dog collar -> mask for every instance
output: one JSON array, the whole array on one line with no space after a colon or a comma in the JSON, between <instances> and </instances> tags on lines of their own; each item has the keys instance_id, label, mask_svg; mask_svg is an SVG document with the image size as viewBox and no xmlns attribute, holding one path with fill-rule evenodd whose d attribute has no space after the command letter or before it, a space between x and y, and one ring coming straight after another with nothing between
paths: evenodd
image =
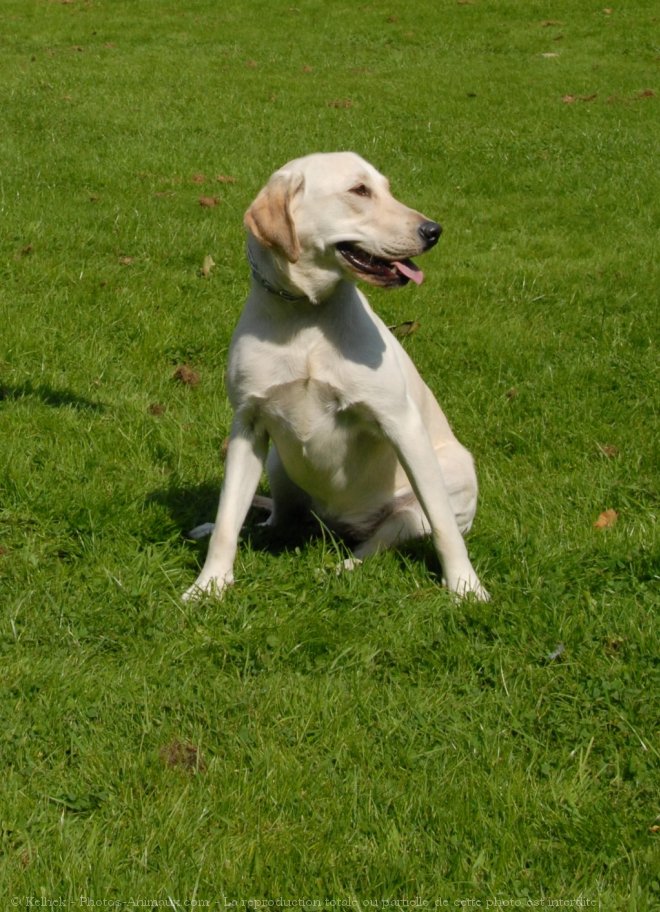
<instances>
[{"instance_id":1,"label":"dog collar","mask_svg":"<svg viewBox=\"0 0 660 912\"><path fill-rule=\"evenodd\" d=\"M306 299L305 295L296 295L274 285L260 272L253 257L253 256L248 244L247 249L248 260L251 268L252 276L264 289L288 302L298 302Z\"/></svg>"}]
</instances>

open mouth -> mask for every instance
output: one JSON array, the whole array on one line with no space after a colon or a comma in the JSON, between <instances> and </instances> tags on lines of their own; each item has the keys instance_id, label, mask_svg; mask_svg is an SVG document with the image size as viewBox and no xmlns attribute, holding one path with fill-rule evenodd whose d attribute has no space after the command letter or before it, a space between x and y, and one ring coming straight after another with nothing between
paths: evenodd
<instances>
[{"instance_id":1,"label":"open mouth","mask_svg":"<svg viewBox=\"0 0 660 912\"><path fill-rule=\"evenodd\" d=\"M412 281L419 285L424 280L424 272L410 259L390 260L370 254L351 242L342 242L336 245L337 250L351 270L357 274L360 278L372 284L384 287L391 287L402 286Z\"/></svg>"}]
</instances>

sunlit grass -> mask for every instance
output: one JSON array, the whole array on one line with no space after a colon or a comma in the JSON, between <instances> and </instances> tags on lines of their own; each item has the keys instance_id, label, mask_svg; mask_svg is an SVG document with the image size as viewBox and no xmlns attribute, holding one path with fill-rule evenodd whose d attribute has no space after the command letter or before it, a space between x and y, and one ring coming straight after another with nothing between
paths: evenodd
<instances>
[{"instance_id":1,"label":"sunlit grass","mask_svg":"<svg viewBox=\"0 0 660 912\"><path fill-rule=\"evenodd\" d=\"M657 605L657 376L658 98L654 8L643 0L610 10L583 3L417 3L408 7L306 2L295 4L154 0L4 0L1 70L4 121L0 137L0 583L4 789L0 801L0 881L8 898L156 902L176 908L254 899L346 900L358 908L389 900L536 904L588 900L604 909L651 910L657 903ZM213 516L222 473L221 448L231 419L222 381L230 335L247 288L242 213L271 170L298 154L352 148L387 173L398 196L444 224L443 241L424 261L425 285L371 297L388 324L415 319L421 328L404 343L477 461L482 496L469 551L494 600L488 604L456 603L443 591L430 547L380 556L346 577L332 571L343 546L326 536L274 544L251 521L239 552L235 586L221 603L182 604L179 595L194 579L205 547L185 542L182 532ZM174 378L183 363L198 373L196 385ZM617 511L614 526L593 528L606 509ZM199 273L209 254L216 264L206 278Z\"/></svg>"}]
</instances>

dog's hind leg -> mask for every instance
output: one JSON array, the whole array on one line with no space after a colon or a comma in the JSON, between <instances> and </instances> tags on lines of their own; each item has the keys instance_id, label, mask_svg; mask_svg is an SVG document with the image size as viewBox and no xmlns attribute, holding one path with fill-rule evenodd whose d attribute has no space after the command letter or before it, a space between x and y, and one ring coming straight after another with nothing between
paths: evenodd
<instances>
[{"instance_id":1,"label":"dog's hind leg","mask_svg":"<svg viewBox=\"0 0 660 912\"><path fill-rule=\"evenodd\" d=\"M285 525L290 522L297 522L301 516L308 515L310 511L311 501L308 495L292 481L286 472L276 448L272 445L267 458L266 469L272 498L270 507L271 511L270 517L263 525L271 527ZM263 507L267 507L264 502Z\"/></svg>"},{"instance_id":2,"label":"dog's hind leg","mask_svg":"<svg viewBox=\"0 0 660 912\"><path fill-rule=\"evenodd\" d=\"M369 557L379 552L428 535L432 531L420 504L416 501L412 501L390 513L365 541L361 542L354 550L354 556L359 560Z\"/></svg>"},{"instance_id":3,"label":"dog's hind leg","mask_svg":"<svg viewBox=\"0 0 660 912\"><path fill-rule=\"evenodd\" d=\"M365 559L379 552L429 535L431 531L429 523L419 503L415 500L410 500L406 505L394 510L375 528L371 535L354 549L352 558L345 560L340 568L345 570L352 570Z\"/></svg>"}]
</instances>

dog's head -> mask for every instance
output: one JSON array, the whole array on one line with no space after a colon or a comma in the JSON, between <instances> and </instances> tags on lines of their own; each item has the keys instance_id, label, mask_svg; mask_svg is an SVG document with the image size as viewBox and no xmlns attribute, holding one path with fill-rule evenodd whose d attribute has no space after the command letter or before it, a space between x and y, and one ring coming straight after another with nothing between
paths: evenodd
<instances>
[{"instance_id":1,"label":"dog's head","mask_svg":"<svg viewBox=\"0 0 660 912\"><path fill-rule=\"evenodd\" d=\"M426 251L437 243L442 229L438 224L399 202L392 196L387 179L365 160L349 152L310 155L290 162L273 175L246 212L245 225L261 246L271 252L276 270L289 287L316 302L324 299L342 278L361 279L371 284L389 288L403 285L411 280L419 284L423 279L423 273L410 258Z\"/></svg>"}]
</instances>

